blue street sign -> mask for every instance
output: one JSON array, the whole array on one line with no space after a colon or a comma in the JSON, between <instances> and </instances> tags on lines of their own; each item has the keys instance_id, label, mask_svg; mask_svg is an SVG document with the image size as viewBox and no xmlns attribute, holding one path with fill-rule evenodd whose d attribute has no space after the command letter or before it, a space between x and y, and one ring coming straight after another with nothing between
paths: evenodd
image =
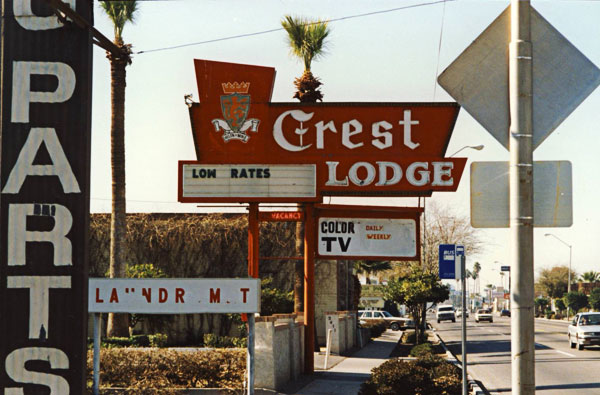
<instances>
[{"instance_id":1,"label":"blue street sign","mask_svg":"<svg viewBox=\"0 0 600 395\"><path fill-rule=\"evenodd\" d=\"M464 256L464 246L460 245L456 245L456 250L455 248L456 254L456 256Z\"/></svg>"},{"instance_id":2,"label":"blue street sign","mask_svg":"<svg viewBox=\"0 0 600 395\"><path fill-rule=\"evenodd\" d=\"M509 272L510 270L510 266L501 266L501 271L504 272Z\"/></svg>"},{"instance_id":3,"label":"blue street sign","mask_svg":"<svg viewBox=\"0 0 600 395\"><path fill-rule=\"evenodd\" d=\"M455 254L456 246L453 244L439 244L439 275L440 279L455 279L460 277L460 273L457 273L455 261Z\"/></svg>"}]
</instances>

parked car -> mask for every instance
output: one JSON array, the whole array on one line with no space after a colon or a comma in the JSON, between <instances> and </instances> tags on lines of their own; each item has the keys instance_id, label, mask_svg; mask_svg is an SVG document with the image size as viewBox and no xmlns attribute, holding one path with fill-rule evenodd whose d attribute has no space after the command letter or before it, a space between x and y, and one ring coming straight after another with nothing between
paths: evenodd
<instances>
[{"instance_id":1,"label":"parked car","mask_svg":"<svg viewBox=\"0 0 600 395\"><path fill-rule=\"evenodd\" d=\"M491 324L493 321L493 316L490 310L486 309L478 309L475 315L475 320L478 324L481 321L489 321Z\"/></svg>"},{"instance_id":2,"label":"parked car","mask_svg":"<svg viewBox=\"0 0 600 395\"><path fill-rule=\"evenodd\" d=\"M506 309L502 309L504 310L501 310L500 314L501 318L503 316L511 317L511 313L510 310Z\"/></svg>"},{"instance_id":3,"label":"parked car","mask_svg":"<svg viewBox=\"0 0 600 395\"><path fill-rule=\"evenodd\" d=\"M572 322L568 327L568 338L571 349L576 347L580 350L584 350L584 347L594 345L600 345L600 313L579 313L574 317Z\"/></svg>"},{"instance_id":4,"label":"parked car","mask_svg":"<svg viewBox=\"0 0 600 395\"><path fill-rule=\"evenodd\" d=\"M457 309L456 310L456 318L462 317L462 313L463 309L461 308ZM469 311L467 308L465 311L466 315L465 315L468 319L469 315Z\"/></svg>"},{"instance_id":5,"label":"parked car","mask_svg":"<svg viewBox=\"0 0 600 395\"><path fill-rule=\"evenodd\" d=\"M442 322L440 321L451 320L452 322L456 322L456 319L454 307L451 305L441 305L437 307L436 318L438 323Z\"/></svg>"},{"instance_id":6,"label":"parked car","mask_svg":"<svg viewBox=\"0 0 600 395\"><path fill-rule=\"evenodd\" d=\"M414 329L414 324L412 320L402 317L395 317L390 313L386 311L382 310L359 310L358 315L359 321L365 322L369 320L383 320L387 322L390 329L395 330L402 330L407 329L411 324Z\"/></svg>"}]
</instances>

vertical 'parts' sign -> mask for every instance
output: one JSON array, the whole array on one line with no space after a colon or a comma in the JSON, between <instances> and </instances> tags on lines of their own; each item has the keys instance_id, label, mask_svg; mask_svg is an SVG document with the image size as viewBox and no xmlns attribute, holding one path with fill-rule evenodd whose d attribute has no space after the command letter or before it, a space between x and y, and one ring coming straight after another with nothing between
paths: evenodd
<instances>
[{"instance_id":1,"label":"vertical 'parts' sign","mask_svg":"<svg viewBox=\"0 0 600 395\"><path fill-rule=\"evenodd\" d=\"M56 16L43 0L2 0L2 26L1 140L0 249L1 253L0 280L0 394L84 394L85 341L87 326L87 247L89 204L89 180L92 54L90 33L69 21ZM67 4L92 24L92 3L88 0L66 0Z\"/></svg>"}]
</instances>

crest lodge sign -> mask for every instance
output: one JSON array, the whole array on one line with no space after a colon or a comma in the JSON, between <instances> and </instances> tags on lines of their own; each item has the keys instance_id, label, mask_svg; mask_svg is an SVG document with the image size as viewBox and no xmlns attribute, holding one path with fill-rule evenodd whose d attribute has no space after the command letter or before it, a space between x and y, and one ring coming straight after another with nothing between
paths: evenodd
<instances>
[{"instance_id":1,"label":"crest lodge sign","mask_svg":"<svg viewBox=\"0 0 600 395\"><path fill-rule=\"evenodd\" d=\"M304 201L319 201L325 195L396 196L430 196L433 191L456 191L466 163L466 158L444 158L445 153L460 107L454 103L270 103L275 74L274 68L201 60L195 60L195 66L200 102L191 104L190 115L198 162L179 161L179 200L188 202L235 201L291 202ZM239 195L186 194L185 174L216 174L215 169L223 164L265 168L265 174L274 172L268 167L281 165L316 166L314 181L287 179L287 195L279 191L273 180L265 193L259 196L253 194L246 199ZM290 181L292 186L314 184L315 195L290 196ZM223 175L222 171L218 184L228 185L232 182L239 183L239 177ZM216 183L208 178L193 180L194 188L201 191L204 182Z\"/></svg>"}]
</instances>

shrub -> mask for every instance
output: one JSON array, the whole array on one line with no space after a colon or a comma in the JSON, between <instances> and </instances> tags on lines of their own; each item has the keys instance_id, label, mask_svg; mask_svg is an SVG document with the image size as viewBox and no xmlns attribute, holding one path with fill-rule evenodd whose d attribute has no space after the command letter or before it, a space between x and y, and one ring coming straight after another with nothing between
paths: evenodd
<instances>
[{"instance_id":1,"label":"shrub","mask_svg":"<svg viewBox=\"0 0 600 395\"><path fill-rule=\"evenodd\" d=\"M549 309L545 311L545 318L549 319L553 318L554 314L555 314L555 312Z\"/></svg>"},{"instance_id":2,"label":"shrub","mask_svg":"<svg viewBox=\"0 0 600 395\"><path fill-rule=\"evenodd\" d=\"M443 394L452 395L461 393L461 376L460 369L441 358L428 353L427 355L414 361L407 362L400 359L392 359L373 369L371 377L361 385L359 395L396 394L401 395L434 395Z\"/></svg>"},{"instance_id":3,"label":"shrub","mask_svg":"<svg viewBox=\"0 0 600 395\"><path fill-rule=\"evenodd\" d=\"M369 320L362 324L361 323L361 327L370 329L370 337L373 338L379 337L383 333L387 330L387 323L383 320Z\"/></svg>"},{"instance_id":4,"label":"shrub","mask_svg":"<svg viewBox=\"0 0 600 395\"><path fill-rule=\"evenodd\" d=\"M261 280L261 316L269 316L275 314L281 314L292 313L294 309L293 291L285 292L272 286L272 278L266 278Z\"/></svg>"},{"instance_id":5,"label":"shrub","mask_svg":"<svg viewBox=\"0 0 600 395\"><path fill-rule=\"evenodd\" d=\"M415 331L405 331L401 338L402 342L402 343L411 344L415 344L416 342L416 335ZM423 338L423 342L427 342L429 335L426 331L422 333Z\"/></svg>"},{"instance_id":6,"label":"shrub","mask_svg":"<svg viewBox=\"0 0 600 395\"><path fill-rule=\"evenodd\" d=\"M151 348L152 347L156 347L161 348L165 347L167 343L167 339L168 339L166 334L162 334L158 334L150 335L148 336Z\"/></svg>"},{"instance_id":7,"label":"shrub","mask_svg":"<svg viewBox=\"0 0 600 395\"><path fill-rule=\"evenodd\" d=\"M225 336L219 336L212 334L204 334L204 343L205 347L216 348L243 348L247 347L247 338L241 338Z\"/></svg>"},{"instance_id":8,"label":"shrub","mask_svg":"<svg viewBox=\"0 0 600 395\"><path fill-rule=\"evenodd\" d=\"M144 393L157 393L147 391L151 389L182 388L243 388L246 360L245 350L220 350L185 352L161 349L146 350L115 348L101 350L100 374L101 386L106 387L123 387L128 388L137 394ZM89 350L87 358L88 381L91 383L93 364L93 353Z\"/></svg>"},{"instance_id":9,"label":"shrub","mask_svg":"<svg viewBox=\"0 0 600 395\"><path fill-rule=\"evenodd\" d=\"M433 348L432 344L427 342L428 343L423 343L415 346L411 349L410 354L411 357L418 357L423 356L427 354L433 354Z\"/></svg>"}]
</instances>

